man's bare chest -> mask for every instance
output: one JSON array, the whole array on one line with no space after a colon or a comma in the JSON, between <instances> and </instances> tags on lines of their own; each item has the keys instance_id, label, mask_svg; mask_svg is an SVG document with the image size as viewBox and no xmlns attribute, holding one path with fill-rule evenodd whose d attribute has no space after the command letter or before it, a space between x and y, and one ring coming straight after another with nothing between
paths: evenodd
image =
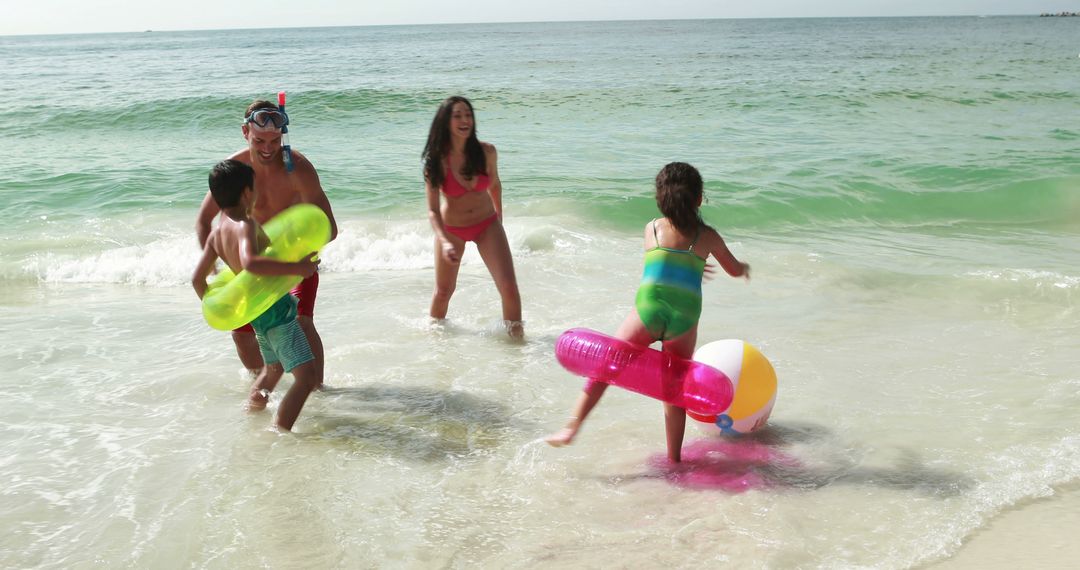
<instances>
[{"instance_id":1,"label":"man's bare chest","mask_svg":"<svg viewBox=\"0 0 1080 570\"><path fill-rule=\"evenodd\" d=\"M302 201L300 192L291 185L276 184L263 187L256 186L259 194L253 214L256 220L260 223L264 223L277 214L289 207Z\"/></svg>"}]
</instances>

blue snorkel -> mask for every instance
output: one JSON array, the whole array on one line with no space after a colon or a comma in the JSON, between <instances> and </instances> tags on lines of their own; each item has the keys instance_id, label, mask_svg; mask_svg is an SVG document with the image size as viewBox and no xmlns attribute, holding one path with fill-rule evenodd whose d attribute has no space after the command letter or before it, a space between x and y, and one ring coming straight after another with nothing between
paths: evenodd
<instances>
[{"instance_id":1,"label":"blue snorkel","mask_svg":"<svg viewBox=\"0 0 1080 570\"><path fill-rule=\"evenodd\" d=\"M294 164L291 152L291 147L289 141L287 123L281 127L282 139L282 151L284 164L287 172L292 172L294 169ZM286 95L285 91L278 92L278 108L284 115L285 111Z\"/></svg>"}]
</instances>

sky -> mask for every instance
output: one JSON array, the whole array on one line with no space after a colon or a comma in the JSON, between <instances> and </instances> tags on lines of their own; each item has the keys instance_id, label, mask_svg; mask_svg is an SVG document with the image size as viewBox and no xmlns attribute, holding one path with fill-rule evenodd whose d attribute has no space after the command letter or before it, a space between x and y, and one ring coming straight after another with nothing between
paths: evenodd
<instances>
[{"instance_id":1,"label":"sky","mask_svg":"<svg viewBox=\"0 0 1080 570\"><path fill-rule=\"evenodd\" d=\"M216 29L503 22L664 19L903 16L938 15L994 15L1037 14L1045 12L1080 11L1080 0L752 0L471 0L456 2L437 0L1 0L0 35L165 31Z\"/></svg>"}]
</instances>

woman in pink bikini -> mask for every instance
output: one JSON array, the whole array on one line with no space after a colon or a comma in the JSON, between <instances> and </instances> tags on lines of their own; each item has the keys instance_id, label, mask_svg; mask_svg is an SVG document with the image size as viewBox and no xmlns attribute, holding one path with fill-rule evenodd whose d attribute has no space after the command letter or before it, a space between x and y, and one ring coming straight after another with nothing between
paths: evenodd
<instances>
[{"instance_id":1,"label":"woman in pink bikini","mask_svg":"<svg viewBox=\"0 0 1080 570\"><path fill-rule=\"evenodd\" d=\"M502 225L501 183L497 172L497 154L494 145L477 140L472 104L465 97L453 96L443 102L435 115L422 156L430 222L435 234L435 262L436 282L430 309L431 318L445 319L450 299L455 290L460 261L466 242L473 241L493 278L502 300L502 311L508 334L515 339L524 335L521 313L521 302L508 241Z\"/></svg>"}]
</instances>

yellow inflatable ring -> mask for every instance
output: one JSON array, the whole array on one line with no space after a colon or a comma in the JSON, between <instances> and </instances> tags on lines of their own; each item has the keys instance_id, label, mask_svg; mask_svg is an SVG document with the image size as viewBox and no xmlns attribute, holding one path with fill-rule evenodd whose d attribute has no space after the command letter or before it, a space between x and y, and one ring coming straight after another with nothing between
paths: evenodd
<instances>
[{"instance_id":1,"label":"yellow inflatable ring","mask_svg":"<svg viewBox=\"0 0 1080 570\"><path fill-rule=\"evenodd\" d=\"M277 276L259 275L243 271L236 275L226 267L210 281L202 303L203 316L213 328L221 330L232 330L251 322L302 281L302 277L295 275ZM312 252L318 251L329 242L331 230L329 220L321 208L311 204L297 204L283 211L265 224L263 228L270 241L270 246L261 254L278 260L293 262L300 260Z\"/></svg>"}]
</instances>

